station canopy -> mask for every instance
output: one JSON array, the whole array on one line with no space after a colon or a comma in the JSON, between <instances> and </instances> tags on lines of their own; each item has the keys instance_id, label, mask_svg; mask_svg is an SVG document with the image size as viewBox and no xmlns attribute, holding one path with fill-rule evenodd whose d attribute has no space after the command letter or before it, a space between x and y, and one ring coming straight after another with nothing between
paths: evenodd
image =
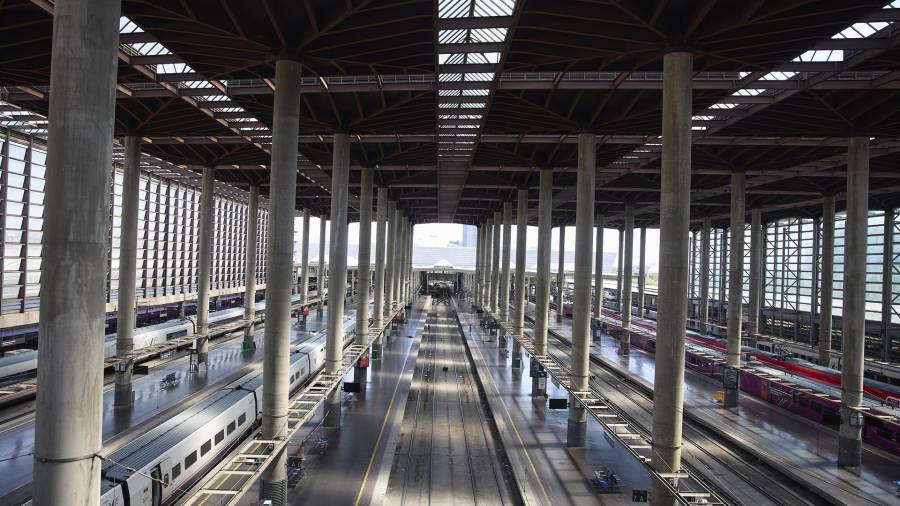
<instances>
[{"instance_id":1,"label":"station canopy","mask_svg":"<svg viewBox=\"0 0 900 506\"><path fill-rule=\"evenodd\" d=\"M573 224L578 132L597 133L597 209L612 227L622 223L623 202L635 203L638 226L658 223L659 207L663 56L672 49L693 52L692 219L695 226L705 217L727 223L731 171L746 171L749 206L763 206L768 220L784 215L818 214L822 194L838 194L839 207L846 184L847 136L871 137L871 208L898 206L900 149L900 1L870 0L719 2L681 1L564 2L556 0L270 0L249 3L230 0L123 0L118 61L116 136L141 135L145 153L195 174L202 166L217 166L217 179L238 189L260 183L264 197L268 190L276 58L295 58L303 64L297 207L328 215L333 133L351 132L351 207L357 206L359 167L375 168L375 179L415 222L481 223L524 187L530 189L530 220L536 219L538 173L542 169L554 170L554 220ZM46 0L10 0L0 3L0 124L39 136L45 135L54 4Z\"/></svg>"}]
</instances>

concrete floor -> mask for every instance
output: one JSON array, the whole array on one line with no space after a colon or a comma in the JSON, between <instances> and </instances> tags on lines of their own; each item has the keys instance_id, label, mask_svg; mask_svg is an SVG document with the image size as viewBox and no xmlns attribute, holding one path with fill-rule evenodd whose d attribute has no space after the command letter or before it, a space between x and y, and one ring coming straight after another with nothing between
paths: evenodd
<instances>
[{"instance_id":1,"label":"concrete floor","mask_svg":"<svg viewBox=\"0 0 900 506\"><path fill-rule=\"evenodd\" d=\"M400 325L384 342L382 359L370 361L360 393L345 393L344 398L340 431L329 430L318 426L323 416L322 412L308 424L307 430L301 430L289 446L288 455L303 455L303 476L295 487L289 489L288 499L292 505L320 504L371 504L376 498L383 497L392 458L414 370L426 313L418 306L409 316L407 325ZM354 381L352 371L344 381Z\"/></svg>"}]
</instances>

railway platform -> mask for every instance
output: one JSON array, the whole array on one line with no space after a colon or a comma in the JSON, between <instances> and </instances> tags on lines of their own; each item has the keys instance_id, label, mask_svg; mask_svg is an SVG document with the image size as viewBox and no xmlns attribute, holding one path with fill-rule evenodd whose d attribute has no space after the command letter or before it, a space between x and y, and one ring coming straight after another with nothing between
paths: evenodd
<instances>
[{"instance_id":1,"label":"railway platform","mask_svg":"<svg viewBox=\"0 0 900 506\"><path fill-rule=\"evenodd\" d=\"M721 383L686 369L685 378L685 422L705 427L779 473L785 475L821 498L836 504L900 504L894 483L898 478L900 459L865 444L861 468L855 471L839 468L836 464L837 460L838 440L836 432L743 393L737 410L722 409L714 400L716 391L722 388ZM651 392L655 371L654 356L634 346L627 358L618 354L618 345L614 338L604 334L599 343L593 342L591 348L592 363L599 363L619 376L623 382L629 382ZM567 341L571 341L571 319L567 318L557 321L554 313L549 320L549 336L552 343L554 337ZM534 305L527 303L527 315L532 318Z\"/></svg>"},{"instance_id":2,"label":"railway platform","mask_svg":"<svg viewBox=\"0 0 900 506\"><path fill-rule=\"evenodd\" d=\"M459 316L481 378L502 439L521 487L526 504L580 505L597 504L599 499L604 504L632 504L632 497L639 497L650 488L649 475L620 445L609 444L599 424L588 422L587 447L566 448L567 410L549 409L546 397L532 397L526 361L522 369L511 368L509 343L501 346L479 326L477 316L460 310ZM547 383L547 398L566 399L567 392L552 382ZM606 477L606 484L601 484L598 475Z\"/></svg>"},{"instance_id":3,"label":"railway platform","mask_svg":"<svg viewBox=\"0 0 900 506\"><path fill-rule=\"evenodd\" d=\"M360 392L344 394L340 432L321 427L324 409L298 433L288 446L288 455L299 458L292 470L294 481L288 493L289 503L293 505L318 504L348 504L363 505L374 504L377 497L383 497L386 481L382 476L389 467L399 433L399 429L416 362L426 309L425 303L421 300L407 316L407 322L384 336L382 357L371 361L363 377L355 377L353 372L344 381L360 381Z\"/></svg>"},{"instance_id":4,"label":"railway platform","mask_svg":"<svg viewBox=\"0 0 900 506\"><path fill-rule=\"evenodd\" d=\"M242 339L222 340L211 343L206 371L191 374L189 356L183 356L150 367L149 375L134 377L135 402L130 410L113 410L113 391L111 381L105 386L103 397L103 429L104 451L113 451L150 428L203 399L221 387L248 373L261 362L264 351L263 341L264 330L261 326L255 331L256 350L242 350ZM20 504L31 495L32 455L34 440L34 414L30 412L6 422L0 428L0 504ZM311 316L304 327L292 327L291 340L295 343L307 335L322 330L328 321L324 314L322 318ZM162 379L172 374L180 381L171 388L162 388ZM355 311L348 311L345 317L345 324L355 319Z\"/></svg>"}]
</instances>

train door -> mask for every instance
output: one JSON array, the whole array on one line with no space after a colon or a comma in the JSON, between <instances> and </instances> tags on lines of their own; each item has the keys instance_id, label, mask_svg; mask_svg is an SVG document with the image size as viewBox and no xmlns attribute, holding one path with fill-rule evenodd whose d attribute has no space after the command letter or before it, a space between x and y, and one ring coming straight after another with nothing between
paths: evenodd
<instances>
[{"instance_id":1,"label":"train door","mask_svg":"<svg viewBox=\"0 0 900 506\"><path fill-rule=\"evenodd\" d=\"M151 506L161 506L162 502L164 477L161 470L161 466L159 464L152 468L150 473L151 481Z\"/></svg>"},{"instance_id":2,"label":"train door","mask_svg":"<svg viewBox=\"0 0 900 506\"><path fill-rule=\"evenodd\" d=\"M769 397L769 381L766 379L761 379L760 384L760 398L764 400L764 401L768 401Z\"/></svg>"},{"instance_id":3,"label":"train door","mask_svg":"<svg viewBox=\"0 0 900 506\"><path fill-rule=\"evenodd\" d=\"M168 470L172 468L168 458L153 467L150 471L150 502L151 506L161 506L163 502L163 490L171 484ZM167 470L164 473L163 469Z\"/></svg>"}]
</instances>

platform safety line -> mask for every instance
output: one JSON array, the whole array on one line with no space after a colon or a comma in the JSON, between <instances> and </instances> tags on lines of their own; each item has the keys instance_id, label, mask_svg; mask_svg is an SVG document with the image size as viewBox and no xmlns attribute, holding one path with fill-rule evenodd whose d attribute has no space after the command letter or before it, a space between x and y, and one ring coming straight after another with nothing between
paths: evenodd
<instances>
[{"instance_id":1,"label":"platform safety line","mask_svg":"<svg viewBox=\"0 0 900 506\"><path fill-rule=\"evenodd\" d=\"M487 375L498 394L498 399L506 414L512 428L520 445L539 484L547 502L546 504L552 504L552 501L538 472L535 465L519 432L517 429L506 404L503 399L492 375L489 372ZM476 345L476 349L481 357L482 362L485 362L480 347ZM482 333L479 327L478 333ZM464 331L460 329L463 333L465 335Z\"/></svg>"},{"instance_id":2,"label":"platform safety line","mask_svg":"<svg viewBox=\"0 0 900 506\"><path fill-rule=\"evenodd\" d=\"M398 391L403 381L402 376L397 382L390 401L371 455L359 489L358 493L354 502L354 506L359 506L372 468L388 421L391 417L391 413L396 397ZM401 370L405 373L410 356L412 356L412 349L410 349L405 360Z\"/></svg>"}]
</instances>

